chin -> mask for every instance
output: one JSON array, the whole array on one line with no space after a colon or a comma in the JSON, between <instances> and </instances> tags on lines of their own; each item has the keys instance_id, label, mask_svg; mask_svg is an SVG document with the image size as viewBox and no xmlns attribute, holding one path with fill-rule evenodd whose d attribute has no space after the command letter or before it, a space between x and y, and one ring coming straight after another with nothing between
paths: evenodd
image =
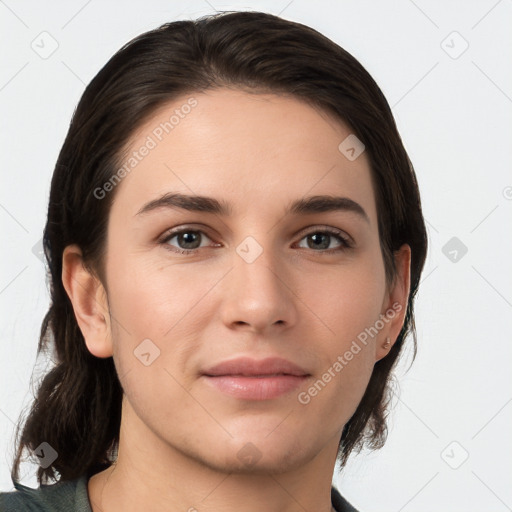
<instances>
[{"instance_id":1,"label":"chin","mask_svg":"<svg viewBox=\"0 0 512 512\"><path fill-rule=\"evenodd\" d=\"M265 450L261 451L252 444L248 443L239 450L220 460L211 461L203 460L203 464L221 472L243 475L254 475L283 474L294 470L302 466L314 457L314 454L308 457L303 453L298 453L295 451L277 453L275 450L270 452Z\"/></svg>"},{"instance_id":2,"label":"chin","mask_svg":"<svg viewBox=\"0 0 512 512\"><path fill-rule=\"evenodd\" d=\"M276 474L285 473L302 466L314 458L319 452L314 448L315 442L310 442L302 436L297 435L297 432L283 432L279 434L266 429L264 434L238 436L231 440L225 452L227 456L223 459L224 470L241 474L264 474L272 473Z\"/></svg>"}]
</instances>

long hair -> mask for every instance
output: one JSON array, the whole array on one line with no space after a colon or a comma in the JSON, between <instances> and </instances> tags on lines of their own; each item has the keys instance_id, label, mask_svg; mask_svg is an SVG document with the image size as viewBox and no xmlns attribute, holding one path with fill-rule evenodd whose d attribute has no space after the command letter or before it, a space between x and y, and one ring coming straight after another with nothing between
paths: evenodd
<instances>
[{"instance_id":1,"label":"long hair","mask_svg":"<svg viewBox=\"0 0 512 512\"><path fill-rule=\"evenodd\" d=\"M344 427L339 444L338 460L343 466L352 451L365 445L378 449L385 441L391 372L410 333L415 350L414 301L426 256L427 238L415 173L401 140L390 107L377 84L357 60L338 45L310 27L261 12L228 12L206 16L193 21L177 21L140 35L122 47L98 73L86 88L77 106L53 173L43 243L50 288L50 307L42 323L37 353L51 348L55 355L55 364L42 380L23 426L19 419L16 452L11 475L17 482L24 449L32 454L41 443L47 442L59 455L51 465L37 468L38 483L90 476L108 467L115 459L118 446L123 393L112 358L100 359L89 352L77 323L71 303L62 283L62 254L67 245L78 244L82 250L85 266L106 285L103 263L108 218L115 191L100 201L93 192L113 176L121 164L124 148L136 130L160 107L185 94L221 87L237 88L259 93L287 94L333 115L350 126L352 132L363 142L369 160L376 199L380 243L388 284L395 280L394 252L407 242L411 248L411 285L403 328L388 355L376 363L365 393L356 411Z\"/></svg>"}]
</instances>

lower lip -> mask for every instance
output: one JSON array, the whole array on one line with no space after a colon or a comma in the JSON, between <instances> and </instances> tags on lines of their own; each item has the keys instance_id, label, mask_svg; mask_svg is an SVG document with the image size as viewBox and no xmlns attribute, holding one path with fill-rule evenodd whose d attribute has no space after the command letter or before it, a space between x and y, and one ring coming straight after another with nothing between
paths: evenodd
<instances>
[{"instance_id":1,"label":"lower lip","mask_svg":"<svg viewBox=\"0 0 512 512\"><path fill-rule=\"evenodd\" d=\"M222 376L205 376L208 383L224 393L241 399L252 400L266 400L276 398L289 392L295 389L305 382L307 376L280 375L264 377L253 377L224 375Z\"/></svg>"}]
</instances>

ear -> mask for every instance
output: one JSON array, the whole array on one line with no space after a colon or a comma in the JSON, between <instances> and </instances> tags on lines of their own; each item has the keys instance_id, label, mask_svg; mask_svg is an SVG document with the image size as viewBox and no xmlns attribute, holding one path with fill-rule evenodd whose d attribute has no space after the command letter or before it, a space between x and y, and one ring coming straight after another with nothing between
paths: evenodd
<instances>
[{"instance_id":1,"label":"ear","mask_svg":"<svg viewBox=\"0 0 512 512\"><path fill-rule=\"evenodd\" d=\"M404 244L399 250L394 252L395 266L397 271L395 279L386 293L381 312L381 316L384 326L377 339L376 352L376 362L387 355L394 344L402 328L406 314L410 288L410 270L411 250L409 244Z\"/></svg>"},{"instance_id":2,"label":"ear","mask_svg":"<svg viewBox=\"0 0 512 512\"><path fill-rule=\"evenodd\" d=\"M83 263L82 252L77 244L66 246L63 253L62 282L72 304L77 322L85 340L89 352L98 358L106 358L113 355L111 337L110 320L107 296L106 292L100 280L86 269Z\"/></svg>"}]
</instances>

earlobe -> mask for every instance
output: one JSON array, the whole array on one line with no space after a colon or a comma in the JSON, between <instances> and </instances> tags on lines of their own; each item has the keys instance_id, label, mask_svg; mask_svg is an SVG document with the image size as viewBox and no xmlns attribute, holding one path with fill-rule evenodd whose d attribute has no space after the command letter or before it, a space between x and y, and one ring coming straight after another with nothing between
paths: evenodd
<instances>
[{"instance_id":1,"label":"earlobe","mask_svg":"<svg viewBox=\"0 0 512 512\"><path fill-rule=\"evenodd\" d=\"M378 361L387 355L396 341L402 329L406 315L410 288L410 272L411 250L409 244L404 244L395 254L396 277L384 301L382 315L385 320L385 325L377 340L375 361Z\"/></svg>"},{"instance_id":2,"label":"earlobe","mask_svg":"<svg viewBox=\"0 0 512 512\"><path fill-rule=\"evenodd\" d=\"M63 252L62 277L63 285L71 301L77 322L85 340L88 349L95 357L106 358L113 355L107 296L101 281L83 265L82 252L77 244L67 246Z\"/></svg>"}]
</instances>

